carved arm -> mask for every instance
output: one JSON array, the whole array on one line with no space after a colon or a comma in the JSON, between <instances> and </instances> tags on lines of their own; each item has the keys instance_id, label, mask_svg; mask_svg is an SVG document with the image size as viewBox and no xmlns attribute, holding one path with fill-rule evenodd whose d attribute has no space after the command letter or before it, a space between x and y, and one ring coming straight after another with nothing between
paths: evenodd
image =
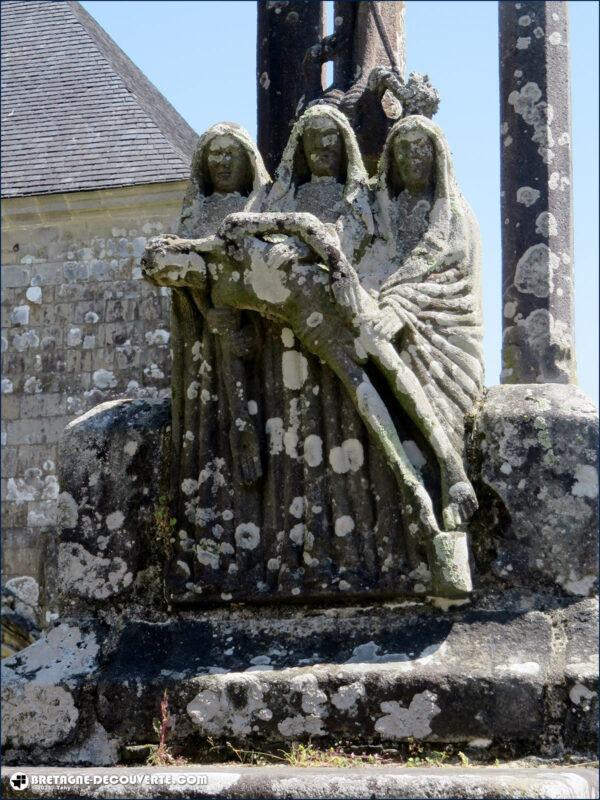
<instances>
[{"instance_id":1,"label":"carved arm","mask_svg":"<svg viewBox=\"0 0 600 800\"><path fill-rule=\"evenodd\" d=\"M223 250L223 243L216 237L208 237L196 240L186 239L169 234L164 236L154 238L149 241L141 260L142 271L145 278L156 285L162 286L181 287L187 286L197 291L203 291L207 284L207 273L205 256L214 255Z\"/></svg>"},{"instance_id":2,"label":"carved arm","mask_svg":"<svg viewBox=\"0 0 600 800\"><path fill-rule=\"evenodd\" d=\"M294 236L307 245L331 272L332 283L342 280L351 279L356 276L355 270L343 254L338 237L334 234L316 217L310 213L289 212L249 213L241 212L228 215L217 233L229 244L233 246L232 256L238 260L242 257L240 246L245 238L249 236L263 237L275 234Z\"/></svg>"}]
</instances>

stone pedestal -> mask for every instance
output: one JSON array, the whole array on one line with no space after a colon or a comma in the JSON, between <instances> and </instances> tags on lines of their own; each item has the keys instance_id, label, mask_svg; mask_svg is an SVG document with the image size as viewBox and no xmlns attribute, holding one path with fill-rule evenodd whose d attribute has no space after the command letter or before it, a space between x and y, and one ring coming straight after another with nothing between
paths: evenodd
<instances>
[{"instance_id":1,"label":"stone pedestal","mask_svg":"<svg viewBox=\"0 0 600 800\"><path fill-rule=\"evenodd\" d=\"M213 743L230 741L250 749L284 749L299 741L323 744L390 745L415 740L424 744L454 743L490 756L512 753L554 756L593 749L597 703L594 680L597 664L592 652L596 634L595 603L587 599L564 605L547 597L529 598L515 595L491 597L477 608L443 612L415 602L322 610L266 609L259 615L246 610L205 612L189 617L123 621L118 629L101 622L65 620L38 642L4 663L3 690L5 694L3 730L6 763L72 763L113 764L124 747L153 741L153 728L165 690L174 722L170 742L196 761Z\"/></svg>"},{"instance_id":2,"label":"stone pedestal","mask_svg":"<svg viewBox=\"0 0 600 800\"><path fill-rule=\"evenodd\" d=\"M490 567L492 574L511 585L535 591L548 590L575 597L593 595L597 590L598 476L598 413L590 399L574 385L535 385L496 386L488 390L475 424L472 443L474 464L481 484L493 493L489 503L482 503L478 536L496 551Z\"/></svg>"},{"instance_id":3,"label":"stone pedestal","mask_svg":"<svg viewBox=\"0 0 600 800\"><path fill-rule=\"evenodd\" d=\"M38 642L3 662L3 732L7 763L115 764L123 747L155 741L154 725L166 689L174 725L171 743L194 758L214 740L273 750L300 741L386 745L416 740L425 746L454 743L472 753L561 756L565 753L585 754L593 749L596 733L597 621L593 587L597 503L596 460L597 415L590 401L575 388L564 386L519 386L490 388L475 420L470 440L471 471L482 507L470 530L474 587L471 602L399 597L393 602L325 608L300 605L253 605L171 609L164 598L163 568L172 530L164 512L161 482L168 456L169 405L129 401L102 405L70 425L62 448L63 522L59 544L59 598L63 617Z\"/></svg>"}]
</instances>

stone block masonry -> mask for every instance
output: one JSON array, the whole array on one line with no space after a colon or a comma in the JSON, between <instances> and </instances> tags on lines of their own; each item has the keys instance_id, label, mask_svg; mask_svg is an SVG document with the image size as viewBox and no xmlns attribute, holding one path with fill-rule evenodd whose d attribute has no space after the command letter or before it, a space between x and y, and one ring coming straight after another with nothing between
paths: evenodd
<instances>
[{"instance_id":1,"label":"stone block masonry","mask_svg":"<svg viewBox=\"0 0 600 800\"><path fill-rule=\"evenodd\" d=\"M2 209L2 476L4 579L25 574L44 581L43 536L55 526L58 483L56 475L57 445L68 422L100 402L121 397L152 398L169 394L170 361L169 346L170 297L168 289L156 289L141 280L139 260L149 237L175 229L186 182L180 181L107 190L5 199Z\"/></svg>"}]
</instances>

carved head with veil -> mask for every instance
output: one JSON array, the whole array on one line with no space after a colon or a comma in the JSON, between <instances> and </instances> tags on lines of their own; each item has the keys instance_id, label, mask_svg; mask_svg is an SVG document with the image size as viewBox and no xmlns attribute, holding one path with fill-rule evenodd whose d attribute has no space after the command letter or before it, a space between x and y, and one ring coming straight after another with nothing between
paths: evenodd
<instances>
[{"instance_id":1,"label":"carved head with veil","mask_svg":"<svg viewBox=\"0 0 600 800\"><path fill-rule=\"evenodd\" d=\"M213 125L200 137L193 156L190 177L183 204L179 231L181 235L190 236L212 235L226 215L243 209L252 210L259 205L271 181L258 148L245 129L234 123L224 122Z\"/></svg>"},{"instance_id":2,"label":"carved head with veil","mask_svg":"<svg viewBox=\"0 0 600 800\"><path fill-rule=\"evenodd\" d=\"M368 177L354 132L346 116L336 108L327 104L318 104L307 109L293 127L265 205L266 210L310 212L334 229L348 258L355 258L362 252L373 232L373 222L368 193Z\"/></svg>"}]
</instances>

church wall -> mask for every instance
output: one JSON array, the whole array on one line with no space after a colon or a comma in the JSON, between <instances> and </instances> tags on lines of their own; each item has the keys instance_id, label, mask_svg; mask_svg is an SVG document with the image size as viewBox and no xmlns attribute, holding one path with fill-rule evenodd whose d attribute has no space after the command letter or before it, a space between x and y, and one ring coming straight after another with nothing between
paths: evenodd
<instances>
[{"instance_id":1,"label":"church wall","mask_svg":"<svg viewBox=\"0 0 600 800\"><path fill-rule=\"evenodd\" d=\"M56 519L57 477L57 444L67 423L99 403L121 397L156 397L169 393L169 290L154 288L142 279L139 261L147 240L154 235L175 230L185 186L184 181L107 190L6 199L2 205L2 513L4 578L27 574L39 580L43 573L43 541L53 534Z\"/></svg>"}]
</instances>

